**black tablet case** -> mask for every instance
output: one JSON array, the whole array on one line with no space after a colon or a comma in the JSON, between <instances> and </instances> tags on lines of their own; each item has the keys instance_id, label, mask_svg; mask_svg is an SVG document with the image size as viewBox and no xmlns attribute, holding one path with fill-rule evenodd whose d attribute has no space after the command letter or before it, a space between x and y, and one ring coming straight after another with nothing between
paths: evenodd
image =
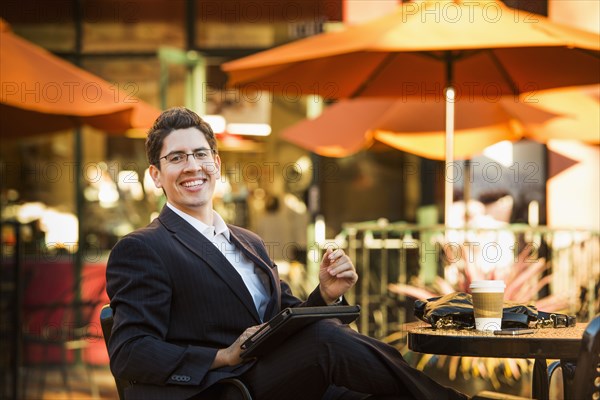
<instances>
[{"instance_id":1,"label":"black tablet case","mask_svg":"<svg viewBox=\"0 0 600 400\"><path fill-rule=\"evenodd\" d=\"M294 333L308 325L319 320L329 318L338 318L343 324L348 324L354 321L360 315L360 306L356 305L354 306L338 306L304 307L286 308L269 321L241 345L242 350L241 357L245 359L259 356L269 352Z\"/></svg>"}]
</instances>

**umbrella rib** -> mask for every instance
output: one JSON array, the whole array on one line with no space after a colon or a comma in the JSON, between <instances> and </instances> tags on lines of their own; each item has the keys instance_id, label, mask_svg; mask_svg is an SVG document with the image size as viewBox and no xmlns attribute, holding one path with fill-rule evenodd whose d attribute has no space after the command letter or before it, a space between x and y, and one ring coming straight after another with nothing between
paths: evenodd
<instances>
[{"instance_id":1,"label":"umbrella rib","mask_svg":"<svg viewBox=\"0 0 600 400\"><path fill-rule=\"evenodd\" d=\"M510 76L503 63L499 60L497 56L492 50L488 50L490 58L495 65L503 76L505 80L511 88L513 95L519 95L519 90L516 84Z\"/></svg>"},{"instance_id":2,"label":"umbrella rib","mask_svg":"<svg viewBox=\"0 0 600 400\"><path fill-rule=\"evenodd\" d=\"M582 48L574 48L573 50L581 52L593 57L600 59L600 53L599 51Z\"/></svg>"},{"instance_id":3,"label":"umbrella rib","mask_svg":"<svg viewBox=\"0 0 600 400\"><path fill-rule=\"evenodd\" d=\"M392 60L396 55L396 53L389 53L384 59L381 63L379 63L372 73L366 78L354 92L350 94L349 98L354 98L360 96L368 86L370 82L378 76L386 66L390 64Z\"/></svg>"},{"instance_id":4,"label":"umbrella rib","mask_svg":"<svg viewBox=\"0 0 600 400\"><path fill-rule=\"evenodd\" d=\"M421 56L428 57L437 61L446 62L448 57L448 53L452 54L451 55L452 61L458 61L464 58L469 57L478 53L482 51L480 48L475 50L455 50L443 51L439 55L434 52L429 51L421 52L417 52L415 53Z\"/></svg>"}]
</instances>

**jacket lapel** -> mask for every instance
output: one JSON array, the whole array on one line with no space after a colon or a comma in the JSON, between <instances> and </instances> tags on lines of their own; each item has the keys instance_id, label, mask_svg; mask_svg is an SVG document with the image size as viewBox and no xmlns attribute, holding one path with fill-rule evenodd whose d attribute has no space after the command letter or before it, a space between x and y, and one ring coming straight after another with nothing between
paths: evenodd
<instances>
[{"instance_id":1,"label":"jacket lapel","mask_svg":"<svg viewBox=\"0 0 600 400\"><path fill-rule=\"evenodd\" d=\"M265 311L265 320L268 320L273 314L273 310L279 310L279 302L278 300L280 295L278 282L272 271L271 266L266 263L264 259L257 254L244 238L234 232L234 230L230 228L230 232L232 241L249 259L253 261L258 268L257 272L261 275L261 279L270 297L269 302Z\"/></svg>"},{"instance_id":2,"label":"jacket lapel","mask_svg":"<svg viewBox=\"0 0 600 400\"><path fill-rule=\"evenodd\" d=\"M172 232L174 238L204 261L231 289L257 321L261 321L255 306L251 295L239 274L217 247L191 225L165 206L158 218L165 228Z\"/></svg>"},{"instance_id":3,"label":"jacket lapel","mask_svg":"<svg viewBox=\"0 0 600 400\"><path fill-rule=\"evenodd\" d=\"M253 251L253 250L246 242L230 229L230 236L232 241L238 249L240 249L246 257L248 257L258 268L258 273L260 274L262 283L270 296L273 293L275 289L274 285L275 279L269 265L267 265L265 261Z\"/></svg>"}]
</instances>

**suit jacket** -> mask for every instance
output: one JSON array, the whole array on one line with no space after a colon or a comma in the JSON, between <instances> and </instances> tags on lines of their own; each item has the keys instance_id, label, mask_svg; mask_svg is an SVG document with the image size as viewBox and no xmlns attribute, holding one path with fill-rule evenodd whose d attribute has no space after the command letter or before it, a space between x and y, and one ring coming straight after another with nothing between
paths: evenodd
<instances>
[{"instance_id":1,"label":"suit jacket","mask_svg":"<svg viewBox=\"0 0 600 400\"><path fill-rule=\"evenodd\" d=\"M252 366L252 362L208 371L218 349L230 346L247 327L261 323L252 298L241 277L220 251L197 230L167 207L164 207L159 217L149 225L122 238L111 251L107 267L107 290L114 313L114 323L109 345L111 370L115 376L133 382L125 391L126 399L188 399L221 379L240 375ZM305 303L293 296L288 285L279 279L277 267L270 259L263 242L257 235L247 230L230 225L231 239L236 246L265 273L270 298L265 315L266 321L285 307L326 305L316 288Z\"/></svg>"}]
</instances>

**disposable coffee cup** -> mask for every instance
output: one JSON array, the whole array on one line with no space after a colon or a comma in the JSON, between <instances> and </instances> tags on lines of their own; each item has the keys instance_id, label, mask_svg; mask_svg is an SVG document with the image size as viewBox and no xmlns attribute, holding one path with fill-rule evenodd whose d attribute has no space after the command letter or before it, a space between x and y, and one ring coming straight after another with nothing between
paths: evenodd
<instances>
[{"instance_id":1,"label":"disposable coffee cup","mask_svg":"<svg viewBox=\"0 0 600 400\"><path fill-rule=\"evenodd\" d=\"M481 280L477 281L473 281L470 285L473 303L476 330L483 331L492 331L501 329L501 325L503 306L505 283L501 280Z\"/></svg>"}]
</instances>

